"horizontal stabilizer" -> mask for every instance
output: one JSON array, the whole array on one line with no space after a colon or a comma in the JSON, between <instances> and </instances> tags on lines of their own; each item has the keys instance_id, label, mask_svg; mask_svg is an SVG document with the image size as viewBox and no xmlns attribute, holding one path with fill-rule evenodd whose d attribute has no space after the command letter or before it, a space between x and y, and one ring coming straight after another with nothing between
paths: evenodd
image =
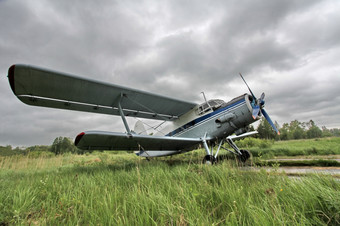
<instances>
[{"instance_id":1,"label":"horizontal stabilizer","mask_svg":"<svg viewBox=\"0 0 340 226\"><path fill-rule=\"evenodd\" d=\"M168 151L171 150L175 151L186 150L191 150L195 148L202 142L200 138L183 138L179 137L157 136L143 135L133 134L129 135L125 133L110 132L94 131L89 131L81 133L76 137L75 141L75 145L79 148L85 150L129 150L133 151L146 150L157 150L161 151L164 150Z\"/></svg>"}]
</instances>

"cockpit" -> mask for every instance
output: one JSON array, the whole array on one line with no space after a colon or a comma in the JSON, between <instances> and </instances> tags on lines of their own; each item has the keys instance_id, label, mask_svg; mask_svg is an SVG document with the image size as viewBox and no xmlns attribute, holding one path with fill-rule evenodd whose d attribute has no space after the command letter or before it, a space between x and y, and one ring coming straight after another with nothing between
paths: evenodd
<instances>
[{"instance_id":1,"label":"cockpit","mask_svg":"<svg viewBox=\"0 0 340 226\"><path fill-rule=\"evenodd\" d=\"M221 107L221 106L225 104L226 103L222 100L218 99L213 99L208 101L207 101L200 105L199 106L197 110L197 112L200 116L201 115L211 110L213 110L213 111Z\"/></svg>"}]
</instances>

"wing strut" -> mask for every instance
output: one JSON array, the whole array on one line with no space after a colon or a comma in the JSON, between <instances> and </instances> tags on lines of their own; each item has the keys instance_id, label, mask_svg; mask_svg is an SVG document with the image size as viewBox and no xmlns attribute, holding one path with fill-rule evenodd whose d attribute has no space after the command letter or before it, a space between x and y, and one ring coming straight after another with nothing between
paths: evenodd
<instances>
[{"instance_id":1,"label":"wing strut","mask_svg":"<svg viewBox=\"0 0 340 226\"><path fill-rule=\"evenodd\" d=\"M128 135L131 136L131 134L132 136L131 131L127 122L122 108L121 105L122 100L125 95L122 92L121 95L120 99L118 103L118 106L119 112L125 127Z\"/></svg>"}]
</instances>

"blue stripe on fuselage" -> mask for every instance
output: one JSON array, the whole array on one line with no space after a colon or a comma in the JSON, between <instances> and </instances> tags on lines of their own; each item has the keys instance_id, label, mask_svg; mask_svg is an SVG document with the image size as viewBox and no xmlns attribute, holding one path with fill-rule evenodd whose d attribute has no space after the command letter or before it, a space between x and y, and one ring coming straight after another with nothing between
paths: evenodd
<instances>
[{"instance_id":1,"label":"blue stripe on fuselage","mask_svg":"<svg viewBox=\"0 0 340 226\"><path fill-rule=\"evenodd\" d=\"M242 103L246 101L243 98L242 100L238 101L227 106L223 108L218 109L214 111L199 118L197 118L171 132L166 135L167 136L172 136L176 135L176 134L193 127L194 126L199 123L222 112L235 106Z\"/></svg>"}]
</instances>

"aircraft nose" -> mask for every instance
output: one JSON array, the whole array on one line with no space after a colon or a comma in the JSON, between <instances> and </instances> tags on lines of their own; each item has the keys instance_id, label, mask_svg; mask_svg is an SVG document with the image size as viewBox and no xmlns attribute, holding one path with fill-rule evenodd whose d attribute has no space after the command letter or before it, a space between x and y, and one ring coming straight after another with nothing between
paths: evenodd
<instances>
[{"instance_id":1,"label":"aircraft nose","mask_svg":"<svg viewBox=\"0 0 340 226\"><path fill-rule=\"evenodd\" d=\"M259 116L260 112L261 112L268 122L276 132L279 136L280 134L280 133L265 110L264 107L265 100L264 102L265 93L262 93L260 98L258 99L257 99L252 91L243 77L241 73L240 74L240 75L242 79L248 88L249 92L250 92L252 97L253 97L254 104L252 104L253 109L252 116L254 120Z\"/></svg>"}]
</instances>

